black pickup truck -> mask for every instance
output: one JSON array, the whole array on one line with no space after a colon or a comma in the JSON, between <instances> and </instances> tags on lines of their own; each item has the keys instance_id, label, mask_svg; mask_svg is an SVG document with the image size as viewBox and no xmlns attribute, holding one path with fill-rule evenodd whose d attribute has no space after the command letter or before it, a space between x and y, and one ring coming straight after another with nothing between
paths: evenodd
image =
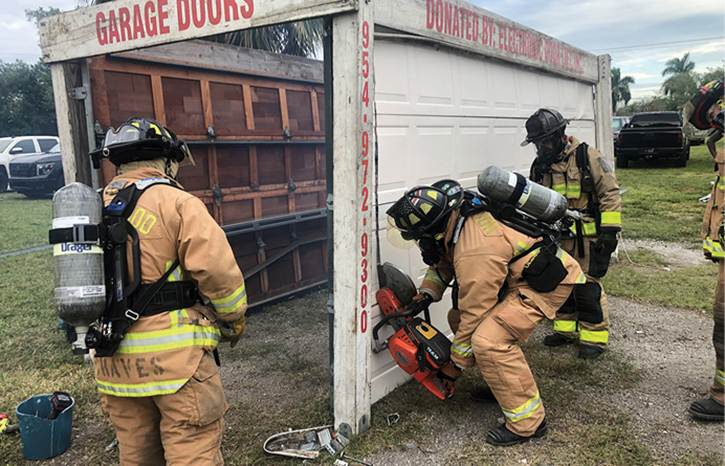
<instances>
[{"instance_id":1,"label":"black pickup truck","mask_svg":"<svg viewBox=\"0 0 725 466\"><path fill-rule=\"evenodd\" d=\"M683 131L683 123L682 116L676 112L648 112L635 114L627 125L619 132L616 147L616 164L618 168L626 168L629 161L642 158L652 159L667 158L676 158L676 166L685 166L688 159L690 146L687 138Z\"/></svg>"}]
</instances>

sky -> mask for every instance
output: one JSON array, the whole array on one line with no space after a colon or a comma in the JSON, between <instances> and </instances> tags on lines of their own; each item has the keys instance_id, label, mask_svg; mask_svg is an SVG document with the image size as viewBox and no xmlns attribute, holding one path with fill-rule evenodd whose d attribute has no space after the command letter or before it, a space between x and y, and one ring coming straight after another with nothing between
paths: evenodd
<instances>
[{"instance_id":1,"label":"sky","mask_svg":"<svg viewBox=\"0 0 725 466\"><path fill-rule=\"evenodd\" d=\"M612 57L612 66L621 68L622 76L632 76L636 83L630 86L633 99L653 96L660 88L664 79L661 74L667 60L681 57L690 51L690 59L696 63L695 72L706 72L708 67L722 66L725 59L725 0L474 0L470 2L499 15L597 55L608 54ZM27 21L24 10L55 6L63 11L73 10L79 0L1 0L0 18L0 60L6 62L18 59L34 63L41 57L35 25Z\"/></svg>"}]
</instances>

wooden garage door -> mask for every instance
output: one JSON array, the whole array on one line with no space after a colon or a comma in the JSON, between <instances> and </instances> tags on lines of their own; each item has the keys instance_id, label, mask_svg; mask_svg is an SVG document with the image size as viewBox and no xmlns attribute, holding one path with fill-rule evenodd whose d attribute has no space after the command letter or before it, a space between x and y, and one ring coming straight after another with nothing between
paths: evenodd
<instances>
[{"instance_id":1,"label":"wooden garage door","mask_svg":"<svg viewBox=\"0 0 725 466\"><path fill-rule=\"evenodd\" d=\"M204 202L210 213L226 230L235 231L261 219L287 219L298 212L321 211L325 208L324 101L323 83L297 79L289 80L249 74L239 70L223 71L111 57L89 58L94 115L102 134L109 127L117 127L129 118L137 116L153 118L168 127L189 144L196 166L181 167L178 178L181 184ZM289 292L324 282L327 276L326 222L318 216L313 220L297 219L275 228L273 222L244 234L229 235L229 240L248 283L250 303L259 303ZM115 167L105 160L101 172L102 185L115 176Z\"/></svg>"}]
</instances>

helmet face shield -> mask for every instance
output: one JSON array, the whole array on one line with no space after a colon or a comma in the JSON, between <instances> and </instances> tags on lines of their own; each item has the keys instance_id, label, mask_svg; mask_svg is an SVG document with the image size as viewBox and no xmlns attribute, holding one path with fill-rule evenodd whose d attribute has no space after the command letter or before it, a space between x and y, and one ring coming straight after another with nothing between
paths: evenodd
<instances>
[{"instance_id":1,"label":"helmet face shield","mask_svg":"<svg viewBox=\"0 0 725 466\"><path fill-rule=\"evenodd\" d=\"M395 223L392 217L388 215L386 238L389 243L396 248L401 249L410 249L415 243L415 242L408 232L401 230Z\"/></svg>"},{"instance_id":2,"label":"helmet face shield","mask_svg":"<svg viewBox=\"0 0 725 466\"><path fill-rule=\"evenodd\" d=\"M134 126L124 124L116 130L109 128L104 139L103 147L109 148L114 145L141 141L145 136L140 129Z\"/></svg>"}]
</instances>

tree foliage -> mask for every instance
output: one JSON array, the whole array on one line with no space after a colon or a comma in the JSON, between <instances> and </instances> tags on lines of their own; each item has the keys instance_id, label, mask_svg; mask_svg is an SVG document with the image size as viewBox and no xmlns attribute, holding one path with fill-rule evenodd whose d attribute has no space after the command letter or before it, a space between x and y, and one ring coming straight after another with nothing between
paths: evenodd
<instances>
[{"instance_id":1,"label":"tree foliage","mask_svg":"<svg viewBox=\"0 0 725 466\"><path fill-rule=\"evenodd\" d=\"M37 28L39 21L46 17L53 16L61 13L60 9L52 7L48 7L47 11L43 6L33 10L31 9L26 9L25 12L27 20L35 23Z\"/></svg>"},{"instance_id":2,"label":"tree foliage","mask_svg":"<svg viewBox=\"0 0 725 466\"><path fill-rule=\"evenodd\" d=\"M631 93L628 85L634 84L635 80L633 77L629 76L622 77L620 68L614 66L611 70L612 103L612 111L616 112L618 102L623 101L625 106L626 106L631 99Z\"/></svg>"},{"instance_id":3,"label":"tree foliage","mask_svg":"<svg viewBox=\"0 0 725 466\"><path fill-rule=\"evenodd\" d=\"M31 64L18 60L12 63L5 63L0 60L0 137L29 135L33 134L44 135L57 135L57 127L51 78L49 66L40 62Z\"/></svg>"}]
</instances>

